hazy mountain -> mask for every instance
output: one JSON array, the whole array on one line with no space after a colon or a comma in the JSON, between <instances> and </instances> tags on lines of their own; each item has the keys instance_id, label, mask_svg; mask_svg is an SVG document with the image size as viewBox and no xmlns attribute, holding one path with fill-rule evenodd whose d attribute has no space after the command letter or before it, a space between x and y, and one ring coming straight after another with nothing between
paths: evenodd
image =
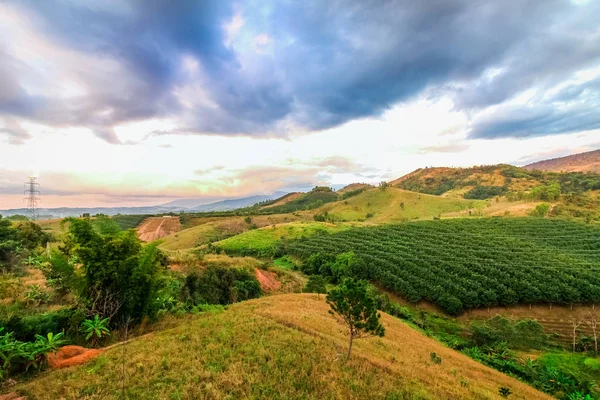
<instances>
[{"instance_id":1,"label":"hazy mountain","mask_svg":"<svg viewBox=\"0 0 600 400\"><path fill-rule=\"evenodd\" d=\"M591 172L600 173L600 149L598 150L576 154L563 157L545 160L526 165L523 168L530 170L539 170L557 172Z\"/></svg>"},{"instance_id":2,"label":"hazy mountain","mask_svg":"<svg viewBox=\"0 0 600 400\"><path fill-rule=\"evenodd\" d=\"M41 219L63 218L73 216L79 216L85 213L89 213L90 215L103 214L111 216L118 214L155 214L185 211L205 212L212 211L224 211L251 206L259 202L278 198L286 194L286 192L276 192L269 195L256 195L240 198L231 198L214 202L214 199L223 199L223 197L212 197L197 199L182 199L173 201L162 205L137 207L89 207L71 208L67 207L57 208L39 208L38 212ZM0 215L9 216L18 214L27 215L28 210L25 208L0 210Z\"/></svg>"},{"instance_id":3,"label":"hazy mountain","mask_svg":"<svg viewBox=\"0 0 600 400\"><path fill-rule=\"evenodd\" d=\"M276 199L285 195L287 192L276 192L269 195L257 195L236 199L228 199L209 204L199 205L190 209L190 211L197 211L201 212L214 211L224 211L251 206L257 203L264 201Z\"/></svg>"}]
</instances>

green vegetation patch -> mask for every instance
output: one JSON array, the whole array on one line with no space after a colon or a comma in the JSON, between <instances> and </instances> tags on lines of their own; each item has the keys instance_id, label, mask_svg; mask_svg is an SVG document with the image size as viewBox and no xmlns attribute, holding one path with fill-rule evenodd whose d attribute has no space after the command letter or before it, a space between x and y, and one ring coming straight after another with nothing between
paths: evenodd
<instances>
[{"instance_id":1,"label":"green vegetation patch","mask_svg":"<svg viewBox=\"0 0 600 400\"><path fill-rule=\"evenodd\" d=\"M293 239L340 231L348 228L348 225L337 225L316 222L312 223L291 223L271 226L249 231L215 243L215 246L232 255L252 255L262 257L273 256L281 239Z\"/></svg>"},{"instance_id":2,"label":"green vegetation patch","mask_svg":"<svg viewBox=\"0 0 600 400\"><path fill-rule=\"evenodd\" d=\"M491 218L487 219L464 219L417 222L406 224L351 229L331 235L318 235L307 239L291 241L288 245L289 253L307 261L314 254L332 255L353 251L363 266L355 269L365 275L361 277L377 281L386 288L415 303L423 299L436 304L452 315L459 315L465 310L481 307L501 305L548 303L564 304L600 302L600 227L567 221L532 218Z\"/></svg>"}]
</instances>

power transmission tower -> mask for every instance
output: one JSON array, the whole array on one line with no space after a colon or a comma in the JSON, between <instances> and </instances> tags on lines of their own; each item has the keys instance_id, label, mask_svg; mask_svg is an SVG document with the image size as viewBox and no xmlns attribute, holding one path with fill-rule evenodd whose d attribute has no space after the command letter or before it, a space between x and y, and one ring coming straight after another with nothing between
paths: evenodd
<instances>
[{"instance_id":1,"label":"power transmission tower","mask_svg":"<svg viewBox=\"0 0 600 400\"><path fill-rule=\"evenodd\" d=\"M28 177L28 181L24 183L26 189L25 189L24 193L27 197L23 200L27 200L28 213L31 220L37 220L38 216L38 205L40 193L39 189L40 185L36 181L37 177Z\"/></svg>"}]
</instances>

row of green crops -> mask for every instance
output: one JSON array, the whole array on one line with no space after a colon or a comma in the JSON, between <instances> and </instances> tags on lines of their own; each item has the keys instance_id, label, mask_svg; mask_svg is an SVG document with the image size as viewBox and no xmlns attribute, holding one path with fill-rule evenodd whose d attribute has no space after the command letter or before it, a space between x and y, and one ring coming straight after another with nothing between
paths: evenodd
<instances>
[{"instance_id":1,"label":"row of green crops","mask_svg":"<svg viewBox=\"0 0 600 400\"><path fill-rule=\"evenodd\" d=\"M353 251L364 266L366 278L376 281L412 302L424 299L437 304L450 314L457 315L468 309L498 305L548 303L563 304L600 302L600 227L568 221L530 218L491 218L487 219L464 219L417 222L366 228L356 228L330 235L321 235L302 240L290 241L287 252L304 260L314 253L331 254Z\"/></svg>"}]
</instances>

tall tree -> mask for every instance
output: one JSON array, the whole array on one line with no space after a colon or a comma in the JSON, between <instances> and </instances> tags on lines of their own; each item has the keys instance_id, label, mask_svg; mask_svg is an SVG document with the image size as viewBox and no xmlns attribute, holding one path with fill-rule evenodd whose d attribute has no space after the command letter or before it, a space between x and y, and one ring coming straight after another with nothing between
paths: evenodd
<instances>
[{"instance_id":1,"label":"tall tree","mask_svg":"<svg viewBox=\"0 0 600 400\"><path fill-rule=\"evenodd\" d=\"M355 339L375 336L384 337L385 330L380 321L380 315L377 311L376 300L368 294L368 282L363 280L356 280L346 277L338 287L330 291L327 297L327 302L331 308L330 313L338 318L341 322L347 326L349 335L349 346L346 361L350 358L354 338Z\"/></svg>"}]
</instances>

